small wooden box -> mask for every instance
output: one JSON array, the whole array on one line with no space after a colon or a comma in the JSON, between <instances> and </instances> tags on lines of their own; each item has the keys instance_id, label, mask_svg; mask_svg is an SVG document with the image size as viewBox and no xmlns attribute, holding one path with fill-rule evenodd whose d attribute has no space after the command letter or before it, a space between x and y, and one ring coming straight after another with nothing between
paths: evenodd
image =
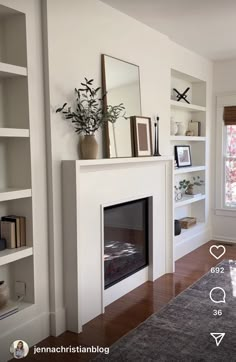
<instances>
[{"instance_id":1,"label":"small wooden box","mask_svg":"<svg viewBox=\"0 0 236 362\"><path fill-rule=\"evenodd\" d=\"M187 217L183 218L179 220L181 227L181 228L186 229L187 229L196 224L197 221L195 217Z\"/></svg>"}]
</instances>

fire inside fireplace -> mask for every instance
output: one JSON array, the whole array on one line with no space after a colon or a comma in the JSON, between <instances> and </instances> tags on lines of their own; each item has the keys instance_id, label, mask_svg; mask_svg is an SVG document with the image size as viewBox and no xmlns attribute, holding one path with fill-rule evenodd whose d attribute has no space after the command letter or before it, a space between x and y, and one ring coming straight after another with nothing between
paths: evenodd
<instances>
[{"instance_id":1,"label":"fire inside fireplace","mask_svg":"<svg viewBox=\"0 0 236 362\"><path fill-rule=\"evenodd\" d=\"M105 289L106 289L143 268L148 265L148 198L141 199L104 208L104 269Z\"/></svg>"}]
</instances>

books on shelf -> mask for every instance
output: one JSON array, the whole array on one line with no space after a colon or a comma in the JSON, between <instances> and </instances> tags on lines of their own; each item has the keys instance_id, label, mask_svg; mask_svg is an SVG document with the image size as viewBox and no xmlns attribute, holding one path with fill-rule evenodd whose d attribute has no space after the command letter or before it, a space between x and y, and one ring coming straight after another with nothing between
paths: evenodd
<instances>
[{"instance_id":1,"label":"books on shelf","mask_svg":"<svg viewBox=\"0 0 236 362\"><path fill-rule=\"evenodd\" d=\"M1 218L1 223L0 221L1 229L1 238L6 240L6 245L8 249L17 248L21 247L26 245L26 218L22 216L10 215Z\"/></svg>"},{"instance_id":2,"label":"books on shelf","mask_svg":"<svg viewBox=\"0 0 236 362\"><path fill-rule=\"evenodd\" d=\"M19 218L14 217L10 216L5 216L7 217L2 217L2 224L3 222L6 226L8 222L11 226L13 223L14 227L15 245L15 247L20 247L20 222ZM2 234L1 236L3 237Z\"/></svg>"},{"instance_id":3,"label":"books on shelf","mask_svg":"<svg viewBox=\"0 0 236 362\"><path fill-rule=\"evenodd\" d=\"M193 132L193 136L200 136L201 134L201 122L197 121L192 121L191 119L191 123L190 121L188 125L188 130L192 132Z\"/></svg>"},{"instance_id":4,"label":"books on shelf","mask_svg":"<svg viewBox=\"0 0 236 362\"><path fill-rule=\"evenodd\" d=\"M16 248L16 240L15 227L15 223L13 222L5 221L1 221L1 238L6 240L6 246L9 250L10 249Z\"/></svg>"}]
</instances>

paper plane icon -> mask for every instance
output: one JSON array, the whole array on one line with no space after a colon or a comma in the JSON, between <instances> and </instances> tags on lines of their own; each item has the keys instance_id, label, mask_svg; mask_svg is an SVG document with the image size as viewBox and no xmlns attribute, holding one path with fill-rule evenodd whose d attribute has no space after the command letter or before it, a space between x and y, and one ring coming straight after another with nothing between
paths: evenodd
<instances>
[{"instance_id":1,"label":"paper plane icon","mask_svg":"<svg viewBox=\"0 0 236 362\"><path fill-rule=\"evenodd\" d=\"M225 333L210 333L213 338L215 339L216 344L217 348L220 344L225 335Z\"/></svg>"}]
</instances>

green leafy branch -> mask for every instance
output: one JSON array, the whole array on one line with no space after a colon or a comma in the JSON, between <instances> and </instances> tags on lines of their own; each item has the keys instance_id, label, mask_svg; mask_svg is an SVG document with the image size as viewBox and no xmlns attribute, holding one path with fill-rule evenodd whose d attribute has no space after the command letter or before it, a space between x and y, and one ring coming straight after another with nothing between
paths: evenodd
<instances>
[{"instance_id":1,"label":"green leafy branch","mask_svg":"<svg viewBox=\"0 0 236 362\"><path fill-rule=\"evenodd\" d=\"M186 192L190 187L197 186L203 186L205 184L204 180L201 179L200 176L197 176L192 178L192 181L188 180L184 180L186 179L179 181L179 182L178 186L174 186L175 190L177 191L181 191Z\"/></svg>"},{"instance_id":2,"label":"green leafy branch","mask_svg":"<svg viewBox=\"0 0 236 362\"><path fill-rule=\"evenodd\" d=\"M79 134L83 133L89 135L94 134L98 129L103 127L108 122L115 123L117 119L121 117L125 118L125 108L123 103L114 106L110 105L106 106L104 101L106 94L105 92L100 98L99 95L101 87L93 88L92 85L94 80L85 78L85 82L81 83L82 88L75 88L76 100L76 105L74 111L70 105L66 109L67 103L64 103L63 106L57 109L56 112L60 112L64 115L65 119L71 120L75 128L75 132Z\"/></svg>"}]
</instances>

